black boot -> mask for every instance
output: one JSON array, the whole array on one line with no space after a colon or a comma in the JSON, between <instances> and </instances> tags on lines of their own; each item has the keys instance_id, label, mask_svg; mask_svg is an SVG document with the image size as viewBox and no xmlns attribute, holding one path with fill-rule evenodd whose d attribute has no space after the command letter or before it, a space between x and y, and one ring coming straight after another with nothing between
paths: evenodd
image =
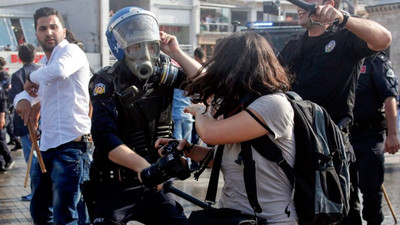
<instances>
[{"instance_id":1,"label":"black boot","mask_svg":"<svg viewBox=\"0 0 400 225\"><path fill-rule=\"evenodd\" d=\"M15 151L21 149L22 149L22 145L19 139L17 139L13 142L15 142L15 146L12 150L11 148L11 151Z\"/></svg>"}]
</instances>

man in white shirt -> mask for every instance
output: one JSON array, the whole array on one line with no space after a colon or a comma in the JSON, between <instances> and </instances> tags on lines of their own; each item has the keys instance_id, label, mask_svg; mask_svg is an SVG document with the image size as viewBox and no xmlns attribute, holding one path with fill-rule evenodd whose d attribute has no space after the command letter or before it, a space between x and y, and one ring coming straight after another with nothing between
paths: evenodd
<instances>
[{"instance_id":1,"label":"man in white shirt","mask_svg":"<svg viewBox=\"0 0 400 225\"><path fill-rule=\"evenodd\" d=\"M89 111L89 100L88 85L90 77L89 63L83 51L76 44L70 44L65 39L66 31L61 13L54 9L45 7L37 10L34 15L36 34L37 38L43 49L45 56L41 62L43 66L29 75L24 86L24 91L17 95L14 100L17 112L26 123L36 124L36 117L37 113L31 110L31 106L40 101L41 106L40 113L41 117L40 128L42 132L40 142L40 148L47 172L42 174L38 163L33 164L32 185L32 198L30 207L31 215L35 224L77 224L78 218L76 207L81 194L79 185L83 178L84 173L83 156L87 148L86 135L90 133L91 121L88 115Z\"/></svg>"}]
</instances>

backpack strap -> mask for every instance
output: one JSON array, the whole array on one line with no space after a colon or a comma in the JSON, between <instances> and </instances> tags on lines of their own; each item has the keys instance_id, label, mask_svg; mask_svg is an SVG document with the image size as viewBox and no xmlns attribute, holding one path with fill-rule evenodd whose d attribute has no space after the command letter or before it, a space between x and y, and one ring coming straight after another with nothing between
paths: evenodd
<instances>
[{"instance_id":1,"label":"backpack strap","mask_svg":"<svg viewBox=\"0 0 400 225\"><path fill-rule=\"evenodd\" d=\"M281 148L274 143L268 136L264 135L256 139L249 141L256 151L265 158L278 164L281 168L289 180L293 188L294 185L294 181L295 177L293 169L283 157Z\"/></svg>"},{"instance_id":2,"label":"backpack strap","mask_svg":"<svg viewBox=\"0 0 400 225\"><path fill-rule=\"evenodd\" d=\"M217 148L216 153L214 159L213 165L207 190L206 197L205 201L210 204L214 204L215 202L217 192L219 175L222 160L222 156L224 147L224 145L219 145Z\"/></svg>"},{"instance_id":3,"label":"backpack strap","mask_svg":"<svg viewBox=\"0 0 400 225\"><path fill-rule=\"evenodd\" d=\"M283 157L281 148L277 145L266 135L265 135L258 138L251 140L250 143L255 149L255 150L265 158L269 160L277 163L282 169L289 180L292 186L294 185L294 180L293 169L287 162ZM257 122L265 128L268 132L273 133L271 129L266 125L251 112L250 110L246 109L245 111L249 113ZM268 151L265 151L261 149L268 149Z\"/></svg>"},{"instance_id":4,"label":"backpack strap","mask_svg":"<svg viewBox=\"0 0 400 225\"><path fill-rule=\"evenodd\" d=\"M259 204L257 194L256 180L255 161L253 160L252 153L249 140L241 143L241 153L240 153L242 157L244 166L243 173L244 178L245 188L249 202L255 212L260 213L262 212L262 208Z\"/></svg>"},{"instance_id":5,"label":"backpack strap","mask_svg":"<svg viewBox=\"0 0 400 225\"><path fill-rule=\"evenodd\" d=\"M280 166L291 183L292 187L294 187L295 181L306 193L310 194L312 193L312 189L309 184L302 179L302 178L298 176L294 170L283 157L282 153L282 149L277 145L266 135L265 135L258 138L251 140L251 144L257 152L265 158L271 161L275 162ZM290 103L295 113L295 120L296 118L296 114L301 114L302 112L298 107L294 101L298 101L302 99L297 93L293 92L287 92L285 95ZM253 114L250 110L246 109L246 110L253 118L257 118L256 121L271 133L273 133L270 128L266 125ZM269 151L265 151L266 148Z\"/></svg>"},{"instance_id":6,"label":"backpack strap","mask_svg":"<svg viewBox=\"0 0 400 225\"><path fill-rule=\"evenodd\" d=\"M273 133L271 129L262 122L259 118L255 116L255 114L248 109L246 107L245 111L251 116L262 126L270 133Z\"/></svg>"}]
</instances>

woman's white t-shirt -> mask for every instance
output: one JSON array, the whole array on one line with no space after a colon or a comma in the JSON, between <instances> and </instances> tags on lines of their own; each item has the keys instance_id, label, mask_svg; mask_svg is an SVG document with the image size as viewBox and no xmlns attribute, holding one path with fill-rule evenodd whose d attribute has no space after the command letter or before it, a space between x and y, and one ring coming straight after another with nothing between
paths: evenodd
<instances>
[{"instance_id":1,"label":"woman's white t-shirt","mask_svg":"<svg viewBox=\"0 0 400 225\"><path fill-rule=\"evenodd\" d=\"M282 169L274 162L267 160L252 148L252 152L256 167L256 177L258 201L262 209L262 213L257 215L267 219L269 224L296 224L297 216L292 199L292 188L288 179ZM259 114L260 114L273 133L268 135L283 151L283 156L290 165L294 166L295 152L294 121L293 123L294 114L293 109L283 93L277 93L260 97L248 106ZM225 144L221 166L221 171L224 176L224 184L219 203L220 207L237 209L249 214L254 213L248 200L245 188L243 173L243 163L240 165L235 162L238 158L241 148L240 142L235 144ZM268 151L268 149L263 150Z\"/></svg>"}]
</instances>

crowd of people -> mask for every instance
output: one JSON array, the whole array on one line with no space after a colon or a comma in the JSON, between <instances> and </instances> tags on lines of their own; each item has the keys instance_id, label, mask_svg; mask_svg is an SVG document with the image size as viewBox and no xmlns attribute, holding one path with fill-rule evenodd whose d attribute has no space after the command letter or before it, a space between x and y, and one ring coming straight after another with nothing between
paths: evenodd
<instances>
[{"instance_id":1,"label":"crowd of people","mask_svg":"<svg viewBox=\"0 0 400 225\"><path fill-rule=\"evenodd\" d=\"M307 30L289 42L277 57L266 39L253 32L236 32L219 40L211 57L207 61L201 48L195 49L193 58L181 50L176 37L159 30L157 18L150 12L137 7L126 7L112 14L105 37L117 62L98 71L92 71L83 49L83 45L65 26L63 18L57 9L45 7L37 9L33 15L37 39L45 55L39 65L34 63L35 47L30 44L21 44L17 52L24 66L10 77L4 69L5 61L0 56L0 154L0 171L10 170L14 162L6 141L7 124L12 124L10 142L20 140L26 163L31 165L31 194L21 198L30 201L30 214L35 224L125 224L133 220L146 224L189 224L183 208L171 195L164 193L162 184L172 178L186 179L194 169L192 161L211 167L219 156L224 182L218 207L238 210L245 214L257 216L257 224L310 224L298 219L293 201L292 184L281 168L252 149L257 179L257 195L262 210L260 214L249 204L243 172L246 168L240 163L243 149L241 143L267 135L282 151L283 158L293 167L296 153L293 108L284 93L290 90L324 107L343 132L348 155L352 159L351 168L352 188L349 214L339 224L361 225L363 219L370 225L381 224L384 218L382 211L382 185L384 177L384 152L395 154L400 148L397 126L397 109L398 83L389 60L383 52L391 43L391 34L386 28L371 20L353 17L339 9L339 2L332 0L307 0L317 3L315 14L309 16L304 9L298 8L299 24ZM31 146L30 132L39 133L40 154L29 161ZM173 139L178 140L177 150L186 156L164 150ZM361 214L358 190L363 194L363 210ZM224 145L223 152L214 150Z\"/></svg>"}]
</instances>

